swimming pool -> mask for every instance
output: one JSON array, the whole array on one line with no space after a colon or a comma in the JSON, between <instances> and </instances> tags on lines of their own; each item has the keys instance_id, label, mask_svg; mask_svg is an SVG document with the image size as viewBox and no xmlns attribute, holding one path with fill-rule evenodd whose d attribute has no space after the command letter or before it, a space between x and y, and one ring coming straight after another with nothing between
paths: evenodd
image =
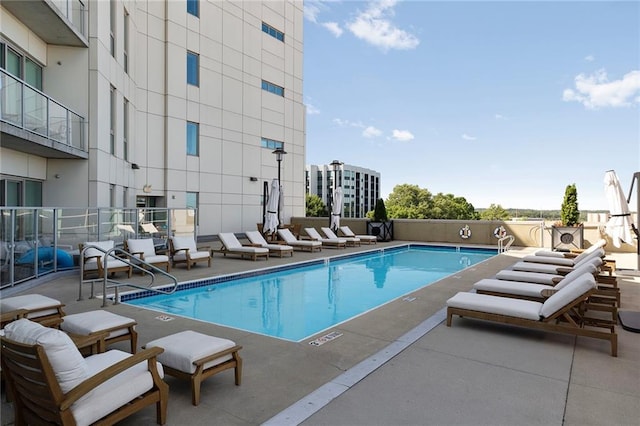
<instances>
[{"instance_id":1,"label":"swimming pool","mask_svg":"<svg viewBox=\"0 0 640 426\"><path fill-rule=\"evenodd\" d=\"M284 267L269 271L259 271L191 283L181 287L189 287L170 295L152 295L143 298L138 294L122 295L123 302L173 315L187 317L293 341L299 341L393 300L497 254L495 250L413 245L378 250Z\"/></svg>"}]
</instances>

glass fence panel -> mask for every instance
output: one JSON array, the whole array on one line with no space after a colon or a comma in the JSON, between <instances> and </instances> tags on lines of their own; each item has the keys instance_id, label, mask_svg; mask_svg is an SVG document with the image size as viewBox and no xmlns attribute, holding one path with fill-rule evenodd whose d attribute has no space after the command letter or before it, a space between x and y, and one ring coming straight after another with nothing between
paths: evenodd
<instances>
[{"instance_id":1,"label":"glass fence panel","mask_svg":"<svg viewBox=\"0 0 640 426\"><path fill-rule=\"evenodd\" d=\"M194 209L173 209L171 213L171 234L177 236L196 235L195 230L196 224L195 219L196 217Z\"/></svg>"},{"instance_id":2,"label":"glass fence panel","mask_svg":"<svg viewBox=\"0 0 640 426\"><path fill-rule=\"evenodd\" d=\"M2 71L0 74L0 115L3 120L22 127L22 83L14 77Z\"/></svg>"},{"instance_id":3,"label":"glass fence panel","mask_svg":"<svg viewBox=\"0 0 640 426\"><path fill-rule=\"evenodd\" d=\"M86 151L84 140L84 119L80 116L70 111L69 112L69 118L70 124L67 136L69 141L71 141L71 146Z\"/></svg>"},{"instance_id":4,"label":"glass fence panel","mask_svg":"<svg viewBox=\"0 0 640 426\"><path fill-rule=\"evenodd\" d=\"M47 98L36 90L28 86L24 85L24 126L26 129L45 136L47 135Z\"/></svg>"},{"instance_id":5,"label":"glass fence panel","mask_svg":"<svg viewBox=\"0 0 640 426\"><path fill-rule=\"evenodd\" d=\"M54 101L49 102L49 133L48 131L49 138L63 143L67 143L68 124L67 123L67 109Z\"/></svg>"}]
</instances>

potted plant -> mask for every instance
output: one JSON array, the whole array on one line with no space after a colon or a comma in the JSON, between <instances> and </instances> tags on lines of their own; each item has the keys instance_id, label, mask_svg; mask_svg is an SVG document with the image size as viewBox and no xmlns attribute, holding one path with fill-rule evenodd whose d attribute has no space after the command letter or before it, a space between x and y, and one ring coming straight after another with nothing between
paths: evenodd
<instances>
[{"instance_id":1,"label":"potted plant","mask_svg":"<svg viewBox=\"0 0 640 426\"><path fill-rule=\"evenodd\" d=\"M582 249L583 245L583 225L579 222L580 214L578 207L577 192L575 184L571 184L566 187L563 202L561 206L561 222L557 223L552 226L552 248L562 250Z\"/></svg>"},{"instance_id":2,"label":"potted plant","mask_svg":"<svg viewBox=\"0 0 640 426\"><path fill-rule=\"evenodd\" d=\"M379 241L389 241L393 239L393 221L389 221L388 218L384 200L380 198L377 201L373 212L373 216L372 220L367 222L367 234L377 236Z\"/></svg>"}]
</instances>

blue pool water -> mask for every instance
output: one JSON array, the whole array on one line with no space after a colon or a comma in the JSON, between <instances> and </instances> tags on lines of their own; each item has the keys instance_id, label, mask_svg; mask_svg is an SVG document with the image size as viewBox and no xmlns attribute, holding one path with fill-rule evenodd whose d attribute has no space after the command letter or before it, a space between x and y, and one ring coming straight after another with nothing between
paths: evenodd
<instances>
[{"instance_id":1,"label":"blue pool water","mask_svg":"<svg viewBox=\"0 0 640 426\"><path fill-rule=\"evenodd\" d=\"M387 249L368 254L355 255L277 271L236 279L219 282L190 284L191 288L178 291L171 295L157 295L127 300L123 297L126 303L174 315L188 317L293 341L298 341L340 323L495 255L496 250L470 249L413 245L395 249Z\"/></svg>"}]
</instances>

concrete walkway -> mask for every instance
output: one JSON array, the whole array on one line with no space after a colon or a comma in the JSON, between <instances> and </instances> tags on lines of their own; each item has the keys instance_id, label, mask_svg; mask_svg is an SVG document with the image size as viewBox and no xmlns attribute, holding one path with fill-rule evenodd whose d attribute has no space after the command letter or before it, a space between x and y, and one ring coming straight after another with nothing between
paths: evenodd
<instances>
[{"instance_id":1,"label":"concrete walkway","mask_svg":"<svg viewBox=\"0 0 640 426\"><path fill-rule=\"evenodd\" d=\"M234 387L232 371L223 373L203 382L202 401L198 407L191 406L189 383L170 377L165 378L170 387L168 425L256 425L260 424L351 425L528 425L533 424L556 425L636 425L640 414L640 335L617 328L619 339L618 358L610 357L608 342L528 330L457 318L450 329L442 324L445 301L458 291L468 291L474 282L509 266L531 250L514 250L467 269L325 332L338 331L341 336L320 346L309 345L317 336L295 343L179 317L167 322L157 320L158 313L126 305L110 305L105 309L137 319L140 344L181 330L190 329L234 340L243 346L244 371L242 386ZM342 250L327 249L315 254L296 252L294 258L254 262L216 255L212 268L198 266L190 271L180 267L173 271L182 281L369 249L364 247ZM67 314L100 308L101 299L77 301L78 279L75 275L53 280L21 293L36 292L65 301ZM623 309L640 310L640 277L622 276L618 279L623 292ZM155 425L154 409L150 408L123 421L124 425ZM12 424L12 407L2 399L2 425ZM626 266L621 257L617 266ZM1 297L12 295L5 291Z\"/></svg>"}]
</instances>

